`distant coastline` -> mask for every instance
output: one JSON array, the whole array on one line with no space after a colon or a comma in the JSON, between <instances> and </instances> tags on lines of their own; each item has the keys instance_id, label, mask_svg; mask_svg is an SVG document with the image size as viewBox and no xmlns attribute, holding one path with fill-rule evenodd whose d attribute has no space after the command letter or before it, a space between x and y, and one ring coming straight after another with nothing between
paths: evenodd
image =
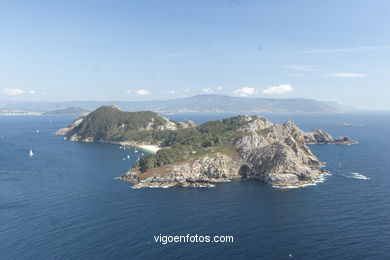
<instances>
[{"instance_id":1,"label":"distant coastline","mask_svg":"<svg viewBox=\"0 0 390 260\"><path fill-rule=\"evenodd\" d=\"M42 112L27 111L19 110L4 110L0 111L0 116L40 116L44 113Z\"/></svg>"},{"instance_id":2,"label":"distant coastline","mask_svg":"<svg viewBox=\"0 0 390 260\"><path fill-rule=\"evenodd\" d=\"M38 101L30 102L22 101L0 100L0 111L18 111L31 112L45 114L74 114L77 112L79 114L94 110L103 105L115 104L125 111L153 111L161 114L178 113L341 113L351 111L350 107L331 101L321 101L312 99L298 98L260 98L242 97L222 95L209 94L182 98L165 100L133 101L60 101L56 102Z\"/></svg>"}]
</instances>

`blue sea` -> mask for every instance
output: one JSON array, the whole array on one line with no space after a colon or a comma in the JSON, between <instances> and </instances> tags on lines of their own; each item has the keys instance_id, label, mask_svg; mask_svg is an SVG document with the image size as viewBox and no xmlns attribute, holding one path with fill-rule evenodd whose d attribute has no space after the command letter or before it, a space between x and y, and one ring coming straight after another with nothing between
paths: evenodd
<instances>
[{"instance_id":1,"label":"blue sea","mask_svg":"<svg viewBox=\"0 0 390 260\"><path fill-rule=\"evenodd\" d=\"M346 135L360 143L356 145L310 145L311 150L324 162L330 174L323 183L298 189L276 189L257 181L237 181L219 184L211 188L132 189L131 184L113 179L130 168L137 158L134 148L124 150L114 145L94 143L77 143L64 141L62 137L53 135L54 131L69 124L75 118L67 117L0 117L0 259L253 259L390 259L390 113L357 113L352 114L280 114L266 115L272 122L282 122L292 118L303 130L323 129L335 136ZM153 236L164 235L234 235L234 243L156 243ZM191 119L199 123L230 116L226 114L180 114L167 116L175 120ZM357 125L348 127L342 125L345 121ZM28 154L30 147L35 154L31 159Z\"/></svg>"}]
</instances>

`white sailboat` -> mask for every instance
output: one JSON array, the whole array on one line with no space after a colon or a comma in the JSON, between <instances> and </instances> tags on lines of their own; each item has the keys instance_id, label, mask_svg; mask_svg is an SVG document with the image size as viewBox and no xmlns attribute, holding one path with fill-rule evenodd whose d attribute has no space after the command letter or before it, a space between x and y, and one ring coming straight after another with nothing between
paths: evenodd
<instances>
[{"instance_id":1,"label":"white sailboat","mask_svg":"<svg viewBox=\"0 0 390 260\"><path fill-rule=\"evenodd\" d=\"M29 156L30 158L33 157L34 154L31 148L30 148L29 152Z\"/></svg>"}]
</instances>

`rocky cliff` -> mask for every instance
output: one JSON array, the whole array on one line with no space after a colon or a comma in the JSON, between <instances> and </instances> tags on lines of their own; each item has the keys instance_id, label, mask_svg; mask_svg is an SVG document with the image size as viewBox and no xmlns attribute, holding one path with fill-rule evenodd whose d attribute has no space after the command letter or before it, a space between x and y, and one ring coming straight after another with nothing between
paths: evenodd
<instances>
[{"instance_id":1,"label":"rocky cliff","mask_svg":"<svg viewBox=\"0 0 390 260\"><path fill-rule=\"evenodd\" d=\"M309 132L304 133L305 142L308 144L343 144L347 145L356 144L357 142L350 140L349 139L349 138L345 136L339 137L335 139L328 133L320 129Z\"/></svg>"},{"instance_id":2,"label":"rocky cliff","mask_svg":"<svg viewBox=\"0 0 390 260\"><path fill-rule=\"evenodd\" d=\"M293 186L301 186L317 182L324 175L323 163L312 153L307 144L353 144L346 136L335 139L329 134L321 130L317 130L306 133L297 127L293 121L288 121L283 124L273 124L264 117L258 116L239 116L208 122L198 126L191 121L178 123L162 117L152 112L123 112L115 107L103 107L76 121L66 128L60 129L56 134L63 134L67 140L87 142L91 141L110 142L124 141L128 144L142 143L147 144L160 144L163 148L156 153L141 158L134 167L120 177L120 179L132 182L135 188L148 187L194 186L199 187L208 187L220 182L224 182L234 179L256 179L271 185L280 187Z\"/></svg>"},{"instance_id":3,"label":"rocky cliff","mask_svg":"<svg viewBox=\"0 0 390 260\"><path fill-rule=\"evenodd\" d=\"M83 121L83 118L80 118L76 119L73 123L66 127L60 129L55 132L54 134L59 135L67 135L69 133Z\"/></svg>"},{"instance_id":4,"label":"rocky cliff","mask_svg":"<svg viewBox=\"0 0 390 260\"><path fill-rule=\"evenodd\" d=\"M146 187L196 186L211 186L215 183L228 181L232 179L257 179L271 185L280 187L291 186L301 186L317 182L322 176L325 171L321 168L323 164L310 150L305 142L306 134L295 125L293 121L289 121L283 124L273 124L263 117L251 116L241 117L245 123L230 140L237 152L234 156L222 153L207 154L196 160L184 161L144 172L140 172L137 168L131 169L119 178L135 183L135 188Z\"/></svg>"},{"instance_id":5,"label":"rocky cliff","mask_svg":"<svg viewBox=\"0 0 390 260\"><path fill-rule=\"evenodd\" d=\"M240 168L242 163L224 154L217 153L213 155L206 155L198 159L191 161L177 163L152 170L148 172L142 173L136 170L131 170L121 176L120 179L135 183L134 188L151 187L170 187L174 186L191 187L210 187L219 182L226 182L233 179L241 179Z\"/></svg>"}]
</instances>

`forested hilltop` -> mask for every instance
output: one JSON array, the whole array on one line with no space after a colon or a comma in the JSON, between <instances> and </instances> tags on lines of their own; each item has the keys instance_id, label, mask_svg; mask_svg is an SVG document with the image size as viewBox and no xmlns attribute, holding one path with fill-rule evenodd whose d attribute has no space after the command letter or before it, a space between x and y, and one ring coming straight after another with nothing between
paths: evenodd
<instances>
[{"instance_id":1,"label":"forested hilltop","mask_svg":"<svg viewBox=\"0 0 390 260\"><path fill-rule=\"evenodd\" d=\"M171 131L190 127L196 125L192 121L180 122L176 122L163 117L154 112L149 111L131 112L121 111L117 106L102 106L84 117L79 118L71 125L66 128L61 129L56 133L61 134L65 134L67 139L74 141L92 142L93 141L131 141L137 143L143 143L160 144L168 136Z\"/></svg>"},{"instance_id":2,"label":"forested hilltop","mask_svg":"<svg viewBox=\"0 0 390 260\"><path fill-rule=\"evenodd\" d=\"M210 152L223 151L231 154L236 152L230 142L231 139L240 135L245 135L249 133L242 131L237 131L239 128L244 126L247 122L244 116L238 116L221 120L207 122L199 126L192 121L180 122L175 122L160 116L157 113L149 111L133 112L125 112L120 110L115 106L102 106L85 117L76 120L74 125L71 126L72 129L67 128L66 139L73 141L81 141L85 142L98 141L129 142L135 145L140 144L155 144L167 149L162 149L154 155L150 155L142 158L137 165L143 173L152 168L160 167L171 163L198 157ZM65 131L62 128L57 132ZM261 132L266 133L266 129Z\"/></svg>"}]
</instances>

